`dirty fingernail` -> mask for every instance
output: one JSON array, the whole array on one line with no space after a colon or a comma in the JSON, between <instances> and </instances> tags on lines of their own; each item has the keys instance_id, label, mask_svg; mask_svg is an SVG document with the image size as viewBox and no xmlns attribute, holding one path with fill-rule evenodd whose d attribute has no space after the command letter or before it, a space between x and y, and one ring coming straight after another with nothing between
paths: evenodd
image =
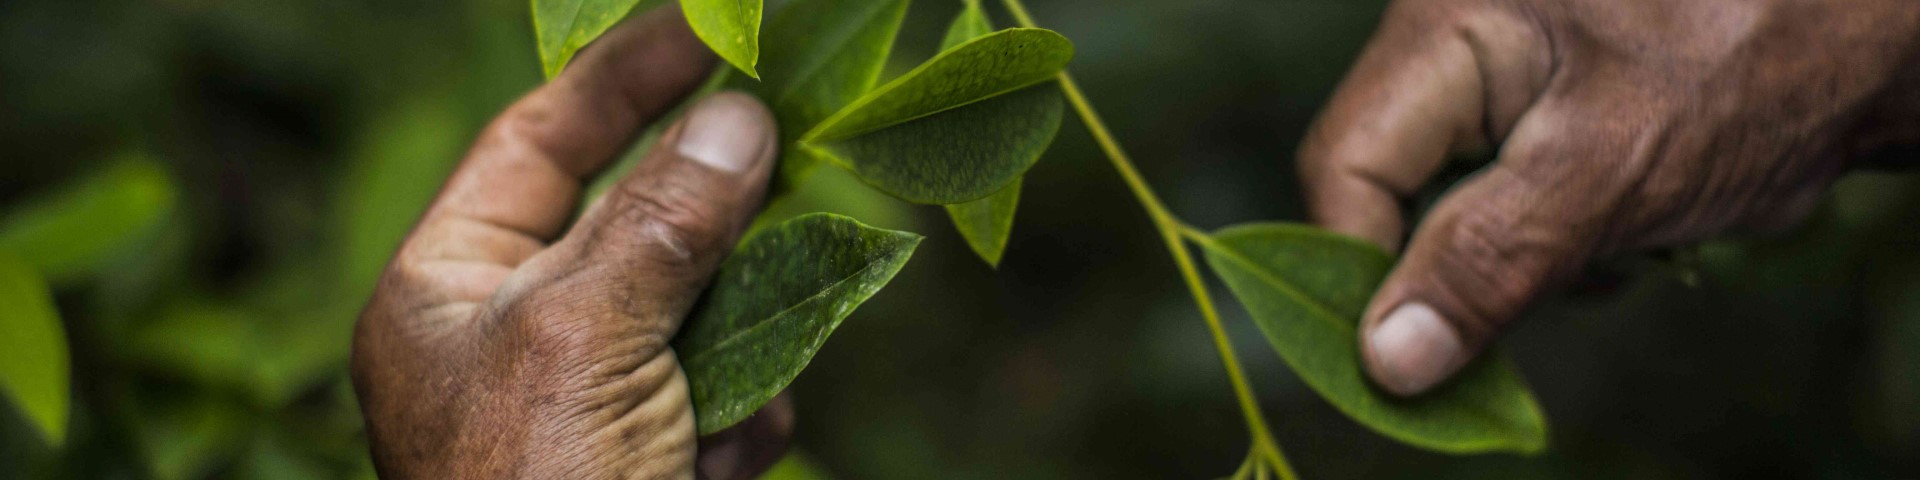
<instances>
[{"instance_id":1,"label":"dirty fingernail","mask_svg":"<svg viewBox=\"0 0 1920 480\"><path fill-rule=\"evenodd\" d=\"M680 155L722 171L737 173L746 171L761 163L772 160L767 145L773 141L773 117L760 102L750 96L735 92L721 92L702 100L686 114L676 147Z\"/></svg>"}]
</instances>

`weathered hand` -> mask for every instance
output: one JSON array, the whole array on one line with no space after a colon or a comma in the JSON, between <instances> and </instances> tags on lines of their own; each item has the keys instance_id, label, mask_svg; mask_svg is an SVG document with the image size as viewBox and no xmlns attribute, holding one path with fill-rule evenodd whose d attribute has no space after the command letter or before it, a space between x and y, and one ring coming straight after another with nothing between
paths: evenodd
<instances>
[{"instance_id":1,"label":"weathered hand","mask_svg":"<svg viewBox=\"0 0 1920 480\"><path fill-rule=\"evenodd\" d=\"M1920 141L1920 4L1910 0L1400 0L1393 5L1375 37L1302 146L1299 166L1316 222L1396 250L1405 236L1400 203L1434 175L1451 153L1499 146L1498 161L1446 195L1414 232L1401 261L1372 300L1363 321L1361 346L1369 374L1386 390L1406 396L1426 391L1467 363L1537 296L1574 276L1596 254L1692 241L1733 229L1773 230L1789 225L1811 211L1828 185L1849 165L1888 156L1914 157Z\"/></svg>"},{"instance_id":2,"label":"weathered hand","mask_svg":"<svg viewBox=\"0 0 1920 480\"><path fill-rule=\"evenodd\" d=\"M628 22L600 39L555 80L524 97L489 125L387 269L356 330L352 369L378 469L385 478L694 478L714 478L742 478L759 473L782 453L792 420L789 406L779 399L743 425L697 442L688 385L668 342L726 254L760 206L777 147L773 118L757 101L743 94L719 93L691 107L684 120L668 129L644 162L568 227L585 181L623 151L642 127L686 96L712 70L713 58L671 7Z\"/></svg>"}]
</instances>

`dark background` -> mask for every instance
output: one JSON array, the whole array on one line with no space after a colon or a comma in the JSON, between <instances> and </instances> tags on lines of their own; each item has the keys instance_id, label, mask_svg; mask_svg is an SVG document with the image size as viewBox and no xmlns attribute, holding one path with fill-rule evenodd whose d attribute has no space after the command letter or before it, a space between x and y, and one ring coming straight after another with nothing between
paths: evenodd
<instances>
[{"instance_id":1,"label":"dark background","mask_svg":"<svg viewBox=\"0 0 1920 480\"><path fill-rule=\"evenodd\" d=\"M149 158L162 164L178 195L170 214L99 273L57 289L73 352L73 419L66 447L41 445L15 410L0 407L0 478L371 478L361 430L344 371L350 325L386 258L485 120L541 81L525 0L8 0L0 3L0 213L125 157ZM1346 419L1302 386L1219 288L1227 322L1280 442L1306 478L1914 478L1920 475L1920 232L1915 179L1886 173L1850 176L1808 226L1780 238L1722 240L1699 246L1696 263L1634 257L1611 261L1614 288L1546 300L1505 341L1548 412L1554 444L1544 456L1448 457L1397 445ZM1070 119L1050 153L1031 171L1010 249L998 272L977 261L937 208L902 205L826 169L780 212L829 209L930 236L896 281L847 321L793 388L800 415L795 445L824 470L843 478L1204 478L1229 474L1246 452L1246 433L1211 341L1148 220L1076 122ZM1188 222L1209 229L1245 221L1304 219L1290 158L1299 136L1363 43L1384 6L1376 0L1033 0L1035 17L1074 40L1080 52L1071 67L1151 182ZM959 1L921 0L914 5L890 70L897 73L930 55Z\"/></svg>"}]
</instances>

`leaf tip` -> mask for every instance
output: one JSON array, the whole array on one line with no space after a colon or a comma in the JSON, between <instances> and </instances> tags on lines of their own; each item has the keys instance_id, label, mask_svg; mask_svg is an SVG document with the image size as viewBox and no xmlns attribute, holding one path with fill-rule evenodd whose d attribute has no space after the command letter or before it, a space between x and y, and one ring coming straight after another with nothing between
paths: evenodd
<instances>
[{"instance_id":1,"label":"leaf tip","mask_svg":"<svg viewBox=\"0 0 1920 480\"><path fill-rule=\"evenodd\" d=\"M762 80L760 75L757 71L757 56L741 61L736 61L728 58L728 62L736 67L740 71L755 80Z\"/></svg>"}]
</instances>

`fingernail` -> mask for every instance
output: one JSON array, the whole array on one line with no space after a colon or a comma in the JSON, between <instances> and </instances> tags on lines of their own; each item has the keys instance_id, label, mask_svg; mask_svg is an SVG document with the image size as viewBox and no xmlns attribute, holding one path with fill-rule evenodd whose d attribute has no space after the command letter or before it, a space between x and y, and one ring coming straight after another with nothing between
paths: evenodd
<instances>
[{"instance_id":1,"label":"fingernail","mask_svg":"<svg viewBox=\"0 0 1920 480\"><path fill-rule=\"evenodd\" d=\"M1374 372L1380 385L1397 394L1410 395L1421 393L1441 382L1453 369L1463 349L1461 337L1435 310L1423 303L1411 302L1400 306L1387 315L1383 321L1373 329L1367 340L1375 363Z\"/></svg>"},{"instance_id":2,"label":"fingernail","mask_svg":"<svg viewBox=\"0 0 1920 480\"><path fill-rule=\"evenodd\" d=\"M747 95L734 92L722 92L710 96L696 104L686 115L676 147L680 155L719 170L736 173L747 171L762 162L769 161L768 144L773 141L773 120L771 114L758 101Z\"/></svg>"}]
</instances>

